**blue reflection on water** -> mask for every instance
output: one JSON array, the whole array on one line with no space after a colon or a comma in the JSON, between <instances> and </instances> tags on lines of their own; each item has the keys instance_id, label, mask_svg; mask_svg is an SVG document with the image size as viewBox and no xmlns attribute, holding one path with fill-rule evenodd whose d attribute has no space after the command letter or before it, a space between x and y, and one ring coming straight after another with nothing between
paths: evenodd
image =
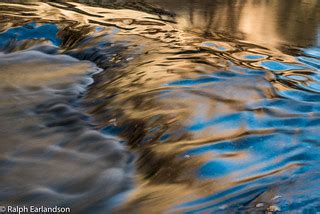
<instances>
[{"instance_id":1,"label":"blue reflection on water","mask_svg":"<svg viewBox=\"0 0 320 214\"><path fill-rule=\"evenodd\" d=\"M234 126L239 126L239 123L241 123L241 114L237 113L229 115L223 116L222 116L214 118L208 121L195 121L195 123L186 129L192 132L198 131L214 125L223 123L223 124L229 128L236 127Z\"/></svg>"},{"instance_id":2,"label":"blue reflection on water","mask_svg":"<svg viewBox=\"0 0 320 214\"><path fill-rule=\"evenodd\" d=\"M261 194L269 194L273 197L277 194L283 194L282 199L277 202L283 212L301 207L311 207L316 203L315 198L319 197L318 190L311 190L303 181L311 179L314 184L320 181L314 174L319 162L320 152L319 148L320 142L320 105L319 50L315 48L304 49L305 55L297 57L295 63L266 60L259 63L265 71L240 68L229 71L214 72L211 78L204 78L186 79L172 82L167 85L174 86L186 86L187 88L179 88L180 91L189 95L188 100L197 100L197 90L202 96L211 95L212 102L202 102L202 106L210 105L214 106L220 103L241 110L230 112L221 110L211 115L207 115L200 111L186 127L188 131L198 137L214 135L219 135L219 130L235 130L241 127L245 130L244 134L230 138L226 137L222 140L215 140L211 142L199 143L185 151L182 156L186 155L191 158L204 157L205 161L197 168L195 173L199 180L217 182L229 184L235 182L234 186L228 187L212 194L208 194L201 198L181 204L177 208L187 209L186 213L198 213L202 211L213 213L219 211L221 205L226 206L230 209L248 204ZM276 75L276 80L286 86L283 90L275 88L273 84L269 85L257 81L262 76L266 76L266 71L274 74L279 71L284 72ZM264 97L250 97L244 88L251 88L252 90L273 91L274 95L270 98ZM216 98L213 94L218 92L225 99ZM253 60L262 58L248 55L247 58ZM203 83L209 83L205 93ZM233 102L228 103L228 95L232 97ZM234 87L239 87L231 93L227 92ZM247 96L246 103L240 101ZM192 88L192 93L187 93L189 88ZM308 189L308 193L303 193L303 189ZM291 195L291 191L299 194ZM275 192L267 193L271 189ZM221 83L226 88L221 88Z\"/></svg>"},{"instance_id":3,"label":"blue reflection on water","mask_svg":"<svg viewBox=\"0 0 320 214\"><path fill-rule=\"evenodd\" d=\"M307 48L303 50L305 55L312 57L319 58L320 58L320 47L309 47L311 48Z\"/></svg>"},{"instance_id":4,"label":"blue reflection on water","mask_svg":"<svg viewBox=\"0 0 320 214\"><path fill-rule=\"evenodd\" d=\"M245 55L244 58L250 60L256 60L265 58L265 56L259 55Z\"/></svg>"},{"instance_id":5,"label":"blue reflection on water","mask_svg":"<svg viewBox=\"0 0 320 214\"><path fill-rule=\"evenodd\" d=\"M267 69L271 71L277 71L294 70L300 70L305 69L305 67L292 64L280 62L274 61L265 61L261 63L262 66Z\"/></svg>"},{"instance_id":6,"label":"blue reflection on water","mask_svg":"<svg viewBox=\"0 0 320 214\"><path fill-rule=\"evenodd\" d=\"M191 79L187 79L179 80L171 82L168 84L166 85L171 86L190 86L199 84L203 84L208 83L220 81L220 79L219 78L211 77L206 77L208 78Z\"/></svg>"},{"instance_id":7,"label":"blue reflection on water","mask_svg":"<svg viewBox=\"0 0 320 214\"><path fill-rule=\"evenodd\" d=\"M2 48L6 46L12 39L13 37L16 41L20 41L34 39L45 39L51 41L52 44L58 46L61 44L61 40L55 36L57 35L59 29L56 24L47 23L45 24L37 24L33 22L20 27L11 28L8 30L2 33L0 33L0 48Z\"/></svg>"},{"instance_id":8,"label":"blue reflection on water","mask_svg":"<svg viewBox=\"0 0 320 214\"><path fill-rule=\"evenodd\" d=\"M313 67L317 69L320 69L320 60L318 59L308 57L302 56L298 57L297 57L299 61Z\"/></svg>"},{"instance_id":9,"label":"blue reflection on water","mask_svg":"<svg viewBox=\"0 0 320 214\"><path fill-rule=\"evenodd\" d=\"M228 50L226 49L228 48L221 46L223 45L220 45L214 42L205 42L201 45L214 48L217 50L224 51Z\"/></svg>"}]
</instances>

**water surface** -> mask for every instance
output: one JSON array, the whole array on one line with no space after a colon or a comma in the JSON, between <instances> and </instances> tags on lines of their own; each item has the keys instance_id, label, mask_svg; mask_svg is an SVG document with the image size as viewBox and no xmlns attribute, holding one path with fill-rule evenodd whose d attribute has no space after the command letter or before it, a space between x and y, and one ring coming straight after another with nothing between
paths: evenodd
<instances>
[{"instance_id":1,"label":"water surface","mask_svg":"<svg viewBox=\"0 0 320 214\"><path fill-rule=\"evenodd\" d=\"M167 1L163 0L135 1L82 1L73 2L0 1L0 137L1 141L0 172L0 205L68 206L75 213L256 213L268 211L319 213L319 176L320 75L320 27L319 2L315 0L271 1L238 0L234 1Z\"/></svg>"}]
</instances>

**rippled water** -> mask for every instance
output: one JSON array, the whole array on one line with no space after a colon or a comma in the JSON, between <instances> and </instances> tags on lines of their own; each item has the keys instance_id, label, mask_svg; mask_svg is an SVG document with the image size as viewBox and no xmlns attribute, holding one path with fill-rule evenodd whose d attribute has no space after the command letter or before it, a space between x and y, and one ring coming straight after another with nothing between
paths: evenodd
<instances>
[{"instance_id":1,"label":"rippled water","mask_svg":"<svg viewBox=\"0 0 320 214\"><path fill-rule=\"evenodd\" d=\"M268 211L315 213L320 212L319 166L320 90L320 3L315 0L256 1L252 0L219 1L202 0L170 1L160 0L138 1L84 1L67 2L4 1L0 2L0 179L0 206L22 205L71 207L72 213L256 213Z\"/></svg>"}]
</instances>

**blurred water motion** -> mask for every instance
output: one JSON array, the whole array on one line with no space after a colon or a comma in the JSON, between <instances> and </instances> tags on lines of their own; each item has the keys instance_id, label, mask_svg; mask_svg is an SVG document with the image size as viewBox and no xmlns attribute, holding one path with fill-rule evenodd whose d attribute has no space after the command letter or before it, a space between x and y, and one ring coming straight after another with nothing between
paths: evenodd
<instances>
[{"instance_id":1,"label":"blurred water motion","mask_svg":"<svg viewBox=\"0 0 320 214\"><path fill-rule=\"evenodd\" d=\"M84 1L70 2L4 1L0 4L0 129L1 148L0 165L0 205L68 206L76 213L179 213L296 212L319 213L319 159L320 91L319 0L268 1L241 0L231 1L187 0L183 2L162 0L134 1Z\"/></svg>"}]
</instances>

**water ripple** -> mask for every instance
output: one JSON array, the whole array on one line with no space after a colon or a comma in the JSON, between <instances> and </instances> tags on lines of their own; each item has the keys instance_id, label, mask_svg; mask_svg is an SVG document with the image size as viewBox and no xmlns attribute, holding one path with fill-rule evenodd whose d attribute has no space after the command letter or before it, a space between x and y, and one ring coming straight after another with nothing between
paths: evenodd
<instances>
[{"instance_id":1,"label":"water ripple","mask_svg":"<svg viewBox=\"0 0 320 214\"><path fill-rule=\"evenodd\" d=\"M279 45L280 38L266 45L262 38L251 38L249 30L251 25L241 17L241 23L235 24L244 31L241 40L235 31L233 37L226 33L212 32L211 25L224 24L225 20L212 21L200 31L196 28L199 13L187 13L195 29L185 28L185 19L180 15L159 7L158 3L134 2L96 2L83 0L78 2L38 2L31 4L0 3L1 18L0 25L0 67L1 85L0 130L1 144L0 169L1 183L0 204L20 205L37 204L70 206L78 213L103 213L111 211L123 213L134 212L222 213L317 210L319 206L319 193L318 188L320 106L319 46ZM252 1L244 1L243 8L227 7L227 11L237 8L232 14L242 11L250 17L252 7L261 5ZM258 28L255 35L262 35ZM222 8L228 3L220 3ZM213 14L205 13L207 18ZM276 23L270 20L270 26Z\"/></svg>"}]
</instances>

